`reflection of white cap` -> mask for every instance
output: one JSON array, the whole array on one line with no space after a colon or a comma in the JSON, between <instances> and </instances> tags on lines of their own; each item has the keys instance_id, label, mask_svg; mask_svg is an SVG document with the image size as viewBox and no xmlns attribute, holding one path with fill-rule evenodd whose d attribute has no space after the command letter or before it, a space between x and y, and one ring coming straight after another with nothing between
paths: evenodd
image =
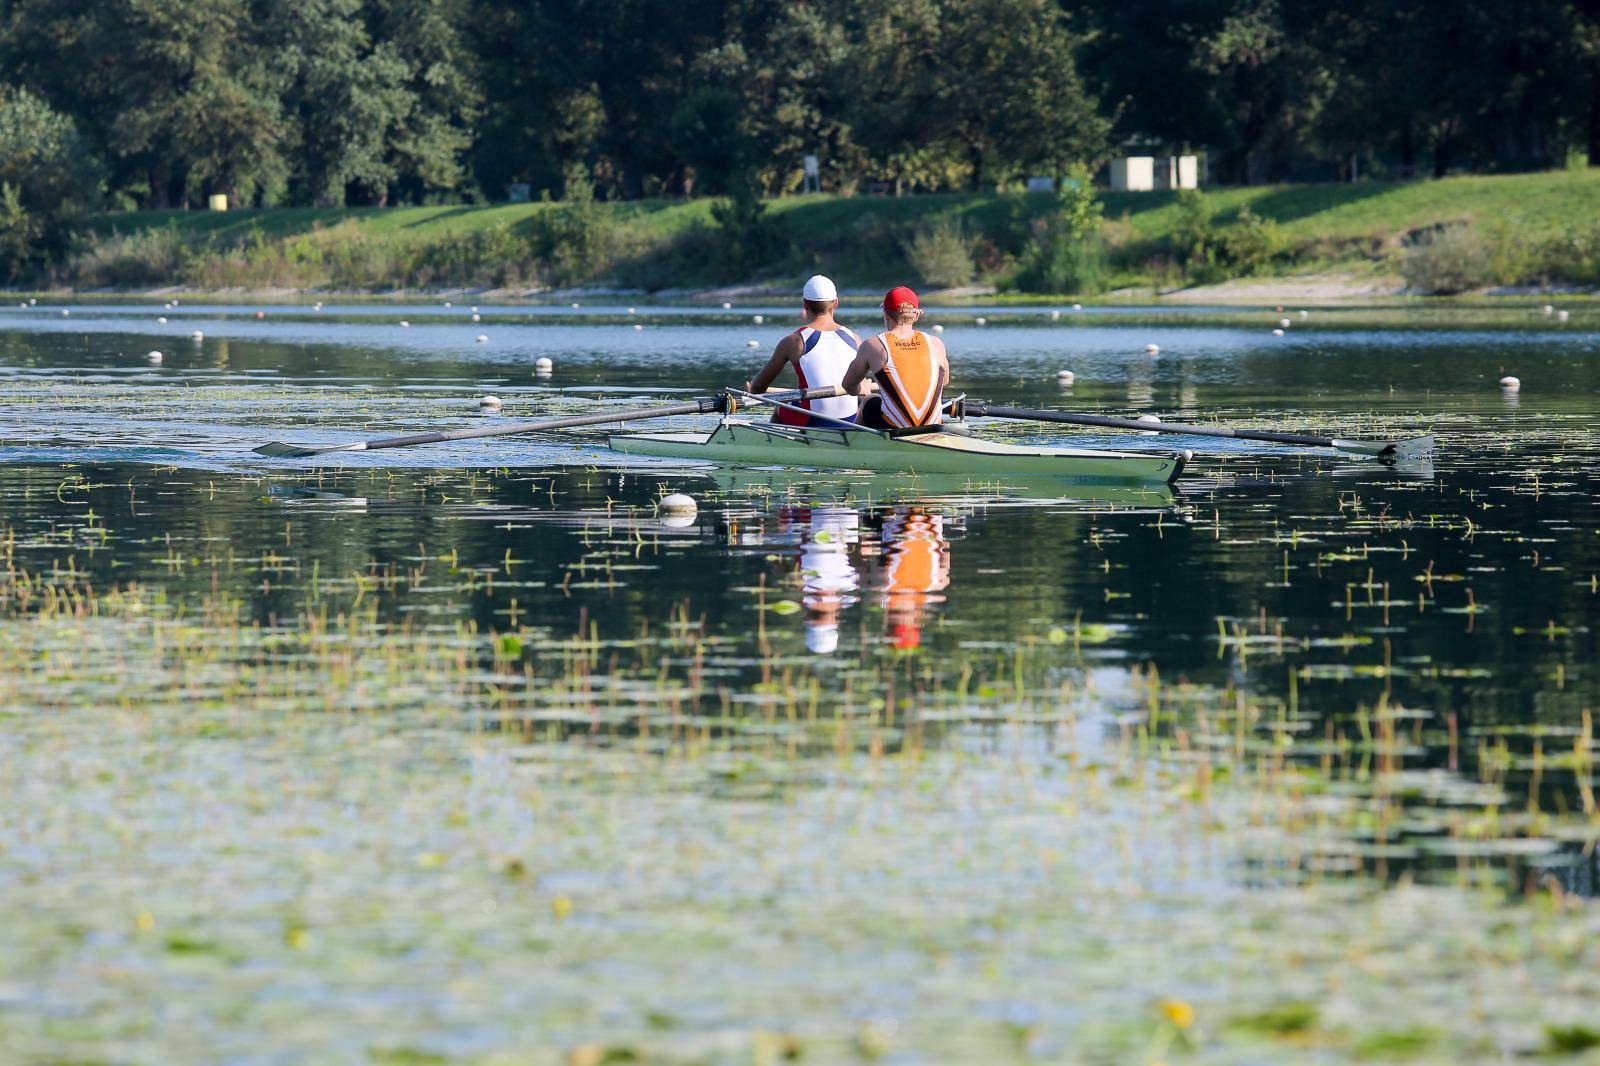
<instances>
[{"instance_id":1,"label":"reflection of white cap","mask_svg":"<svg viewBox=\"0 0 1600 1066\"><path fill-rule=\"evenodd\" d=\"M821 275L814 275L806 282L803 291L803 298L808 301L819 302L826 302L838 299L836 286L828 277Z\"/></svg>"},{"instance_id":2,"label":"reflection of white cap","mask_svg":"<svg viewBox=\"0 0 1600 1066\"><path fill-rule=\"evenodd\" d=\"M839 628L837 624L824 622L807 622L805 638L808 650L815 654L831 654L837 649L839 638Z\"/></svg>"}]
</instances>

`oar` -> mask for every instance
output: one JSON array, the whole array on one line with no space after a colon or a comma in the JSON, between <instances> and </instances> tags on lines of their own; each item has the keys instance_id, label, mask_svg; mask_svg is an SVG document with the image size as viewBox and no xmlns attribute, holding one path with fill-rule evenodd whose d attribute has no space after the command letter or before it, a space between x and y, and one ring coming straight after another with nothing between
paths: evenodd
<instances>
[{"instance_id":1,"label":"oar","mask_svg":"<svg viewBox=\"0 0 1600 1066\"><path fill-rule=\"evenodd\" d=\"M670 406L628 408L609 412L519 422L503 423L465 430L423 433L330 446L312 446L273 442L254 448L255 453L271 457L300 458L345 451L364 451L415 446L469 439L522 434L585 426L608 424L681 415L730 412L733 408L727 392ZM837 387L827 387L769 394L783 400L805 400L826 398L838 395Z\"/></svg>"},{"instance_id":2,"label":"oar","mask_svg":"<svg viewBox=\"0 0 1600 1066\"><path fill-rule=\"evenodd\" d=\"M1432 451L1436 442L1431 434L1395 441L1372 441L1339 439L1326 436L1165 422L1143 421L1105 416L1016 408L989 404L983 401L965 400L962 409L964 413L973 415L1060 423L1145 432L1158 432L1240 439L1292 445L1331 448L1341 451L1390 459L1416 457Z\"/></svg>"}]
</instances>

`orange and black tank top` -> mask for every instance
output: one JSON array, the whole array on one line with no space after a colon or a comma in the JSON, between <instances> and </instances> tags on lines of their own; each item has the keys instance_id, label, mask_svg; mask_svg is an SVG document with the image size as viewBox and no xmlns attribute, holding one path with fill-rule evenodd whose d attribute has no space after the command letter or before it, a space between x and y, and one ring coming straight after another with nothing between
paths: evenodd
<instances>
[{"instance_id":1,"label":"orange and black tank top","mask_svg":"<svg viewBox=\"0 0 1600 1066\"><path fill-rule=\"evenodd\" d=\"M942 392L945 385L944 372L925 334L917 330L910 338L901 338L885 331L878 338L887 354L884 368L875 375L881 390L882 416L892 427L904 429L936 425L942 422Z\"/></svg>"}]
</instances>

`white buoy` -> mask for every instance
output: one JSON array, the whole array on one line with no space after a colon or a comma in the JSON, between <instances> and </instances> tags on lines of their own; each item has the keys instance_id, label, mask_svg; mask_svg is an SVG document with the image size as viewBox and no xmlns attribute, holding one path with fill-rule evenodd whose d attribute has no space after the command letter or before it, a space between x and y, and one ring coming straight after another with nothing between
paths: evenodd
<instances>
[{"instance_id":1,"label":"white buoy","mask_svg":"<svg viewBox=\"0 0 1600 1066\"><path fill-rule=\"evenodd\" d=\"M1542 307L1542 313L1547 316L1554 313L1553 305L1547 304Z\"/></svg>"},{"instance_id":2,"label":"white buoy","mask_svg":"<svg viewBox=\"0 0 1600 1066\"><path fill-rule=\"evenodd\" d=\"M1557 313L1557 319L1564 322L1568 320L1570 315L1570 312L1566 310L1562 310Z\"/></svg>"},{"instance_id":3,"label":"white buoy","mask_svg":"<svg viewBox=\"0 0 1600 1066\"><path fill-rule=\"evenodd\" d=\"M1161 351L1159 345L1154 343L1150 343L1145 346L1145 352L1148 354L1157 354Z\"/></svg>"},{"instance_id":4,"label":"white buoy","mask_svg":"<svg viewBox=\"0 0 1600 1066\"><path fill-rule=\"evenodd\" d=\"M1059 321L1062 313L1059 309L1052 309L1050 312L1050 317L1052 321Z\"/></svg>"},{"instance_id":5,"label":"white buoy","mask_svg":"<svg viewBox=\"0 0 1600 1066\"><path fill-rule=\"evenodd\" d=\"M24 301L19 303L19 309L26 309L29 305Z\"/></svg>"},{"instance_id":6,"label":"white buoy","mask_svg":"<svg viewBox=\"0 0 1600 1066\"><path fill-rule=\"evenodd\" d=\"M314 304L314 311L319 312L323 311L323 303L319 301Z\"/></svg>"},{"instance_id":7,"label":"white buoy","mask_svg":"<svg viewBox=\"0 0 1600 1066\"><path fill-rule=\"evenodd\" d=\"M644 327L642 324L636 324L632 327L637 331L642 331Z\"/></svg>"},{"instance_id":8,"label":"white buoy","mask_svg":"<svg viewBox=\"0 0 1600 1066\"><path fill-rule=\"evenodd\" d=\"M944 331L944 327L940 324L936 324L931 327L934 333L941 333Z\"/></svg>"},{"instance_id":9,"label":"white buoy","mask_svg":"<svg viewBox=\"0 0 1600 1066\"><path fill-rule=\"evenodd\" d=\"M37 306L37 298L30 298L28 302L31 306Z\"/></svg>"},{"instance_id":10,"label":"white buoy","mask_svg":"<svg viewBox=\"0 0 1600 1066\"><path fill-rule=\"evenodd\" d=\"M476 322L481 322L481 316L476 313L471 314L471 321Z\"/></svg>"},{"instance_id":11,"label":"white buoy","mask_svg":"<svg viewBox=\"0 0 1600 1066\"><path fill-rule=\"evenodd\" d=\"M987 318L979 316L974 319L974 325L981 327L987 325Z\"/></svg>"},{"instance_id":12,"label":"white buoy","mask_svg":"<svg viewBox=\"0 0 1600 1066\"><path fill-rule=\"evenodd\" d=\"M485 395L480 398L479 403L480 408L491 410L499 410L502 406L502 402L499 397L492 395Z\"/></svg>"},{"instance_id":13,"label":"white buoy","mask_svg":"<svg viewBox=\"0 0 1600 1066\"><path fill-rule=\"evenodd\" d=\"M661 498L658 502L658 508L662 513L679 515L694 514L697 510L697 502L690 496L683 493L673 493Z\"/></svg>"},{"instance_id":14,"label":"white buoy","mask_svg":"<svg viewBox=\"0 0 1600 1066\"><path fill-rule=\"evenodd\" d=\"M1070 386L1074 384L1075 380L1075 373L1069 370L1062 370L1057 372L1057 384L1063 386Z\"/></svg>"},{"instance_id":15,"label":"white buoy","mask_svg":"<svg viewBox=\"0 0 1600 1066\"><path fill-rule=\"evenodd\" d=\"M760 341L753 339L746 341L746 347L754 349L760 347Z\"/></svg>"},{"instance_id":16,"label":"white buoy","mask_svg":"<svg viewBox=\"0 0 1600 1066\"><path fill-rule=\"evenodd\" d=\"M626 309L626 313L631 316L637 313L635 307L629 307Z\"/></svg>"},{"instance_id":17,"label":"white buoy","mask_svg":"<svg viewBox=\"0 0 1600 1066\"><path fill-rule=\"evenodd\" d=\"M167 324L168 320L165 316L160 316L162 317L158 317L158 324Z\"/></svg>"},{"instance_id":18,"label":"white buoy","mask_svg":"<svg viewBox=\"0 0 1600 1066\"><path fill-rule=\"evenodd\" d=\"M1138 416L1137 421L1157 424L1161 423L1161 419L1157 416L1148 414ZM1157 431L1141 431L1141 435L1150 436L1157 435Z\"/></svg>"},{"instance_id":19,"label":"white buoy","mask_svg":"<svg viewBox=\"0 0 1600 1066\"><path fill-rule=\"evenodd\" d=\"M172 302L172 306L175 308L179 306L180 301L175 298Z\"/></svg>"},{"instance_id":20,"label":"white buoy","mask_svg":"<svg viewBox=\"0 0 1600 1066\"><path fill-rule=\"evenodd\" d=\"M1520 379L1515 376L1508 375L1501 378L1499 382L1500 387L1504 390L1514 392L1520 390Z\"/></svg>"},{"instance_id":21,"label":"white buoy","mask_svg":"<svg viewBox=\"0 0 1600 1066\"><path fill-rule=\"evenodd\" d=\"M1281 328L1275 328L1272 332L1273 336L1277 337L1281 337L1285 335L1285 330Z\"/></svg>"},{"instance_id":22,"label":"white buoy","mask_svg":"<svg viewBox=\"0 0 1600 1066\"><path fill-rule=\"evenodd\" d=\"M471 313L476 314L479 312L479 307L475 305L470 307Z\"/></svg>"},{"instance_id":23,"label":"white buoy","mask_svg":"<svg viewBox=\"0 0 1600 1066\"><path fill-rule=\"evenodd\" d=\"M1285 317L1279 319L1279 327L1283 329L1288 329L1291 325L1291 320Z\"/></svg>"},{"instance_id":24,"label":"white buoy","mask_svg":"<svg viewBox=\"0 0 1600 1066\"><path fill-rule=\"evenodd\" d=\"M483 344L488 342L488 338L487 335L479 334L475 339L476 343Z\"/></svg>"},{"instance_id":25,"label":"white buoy","mask_svg":"<svg viewBox=\"0 0 1600 1066\"><path fill-rule=\"evenodd\" d=\"M173 308L173 304L170 302L168 302L163 305L163 310L170 310Z\"/></svg>"},{"instance_id":26,"label":"white buoy","mask_svg":"<svg viewBox=\"0 0 1600 1066\"><path fill-rule=\"evenodd\" d=\"M453 307L453 303L450 301L444 301L443 307L448 309Z\"/></svg>"},{"instance_id":27,"label":"white buoy","mask_svg":"<svg viewBox=\"0 0 1600 1066\"><path fill-rule=\"evenodd\" d=\"M553 371L553 360L548 357L539 357L535 363L535 370L539 372L543 372L547 373Z\"/></svg>"},{"instance_id":28,"label":"white buoy","mask_svg":"<svg viewBox=\"0 0 1600 1066\"><path fill-rule=\"evenodd\" d=\"M1083 306L1079 303L1074 303L1071 308L1075 311L1081 311Z\"/></svg>"},{"instance_id":29,"label":"white buoy","mask_svg":"<svg viewBox=\"0 0 1600 1066\"><path fill-rule=\"evenodd\" d=\"M572 302L569 306L573 309L580 309L580 302Z\"/></svg>"},{"instance_id":30,"label":"white buoy","mask_svg":"<svg viewBox=\"0 0 1600 1066\"><path fill-rule=\"evenodd\" d=\"M723 302L721 305L722 309L727 310L731 310L732 306L731 302Z\"/></svg>"},{"instance_id":31,"label":"white buoy","mask_svg":"<svg viewBox=\"0 0 1600 1066\"><path fill-rule=\"evenodd\" d=\"M70 309L62 309L60 314L64 317L70 316Z\"/></svg>"},{"instance_id":32,"label":"white buoy","mask_svg":"<svg viewBox=\"0 0 1600 1066\"><path fill-rule=\"evenodd\" d=\"M1309 317L1309 313L1306 309L1302 309L1298 312L1300 319L1305 319Z\"/></svg>"},{"instance_id":33,"label":"white buoy","mask_svg":"<svg viewBox=\"0 0 1600 1066\"><path fill-rule=\"evenodd\" d=\"M754 314L752 318L753 323L759 325L764 324L764 316L760 314Z\"/></svg>"},{"instance_id":34,"label":"white buoy","mask_svg":"<svg viewBox=\"0 0 1600 1066\"><path fill-rule=\"evenodd\" d=\"M410 328L410 324L408 320L400 320L399 325L402 328Z\"/></svg>"},{"instance_id":35,"label":"white buoy","mask_svg":"<svg viewBox=\"0 0 1600 1066\"><path fill-rule=\"evenodd\" d=\"M204 335L202 331L196 330L190 335L195 342L203 341Z\"/></svg>"},{"instance_id":36,"label":"white buoy","mask_svg":"<svg viewBox=\"0 0 1600 1066\"><path fill-rule=\"evenodd\" d=\"M146 354L147 361L153 364L158 364L162 362L164 357L162 352L156 350L152 350Z\"/></svg>"}]
</instances>

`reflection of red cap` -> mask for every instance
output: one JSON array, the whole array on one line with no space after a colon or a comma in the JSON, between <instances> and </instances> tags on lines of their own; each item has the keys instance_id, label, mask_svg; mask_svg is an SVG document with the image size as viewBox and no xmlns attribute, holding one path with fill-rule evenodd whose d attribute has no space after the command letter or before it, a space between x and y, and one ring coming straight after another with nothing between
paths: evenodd
<instances>
[{"instance_id":1,"label":"reflection of red cap","mask_svg":"<svg viewBox=\"0 0 1600 1066\"><path fill-rule=\"evenodd\" d=\"M897 623L890 628L894 641L895 647L900 650L914 650L920 646L920 632L918 626L913 623Z\"/></svg>"},{"instance_id":2,"label":"reflection of red cap","mask_svg":"<svg viewBox=\"0 0 1600 1066\"><path fill-rule=\"evenodd\" d=\"M920 307L919 299L913 290L905 286L899 286L890 290L886 295L882 305L885 312L890 315L898 315L901 306L908 304L913 307Z\"/></svg>"}]
</instances>

